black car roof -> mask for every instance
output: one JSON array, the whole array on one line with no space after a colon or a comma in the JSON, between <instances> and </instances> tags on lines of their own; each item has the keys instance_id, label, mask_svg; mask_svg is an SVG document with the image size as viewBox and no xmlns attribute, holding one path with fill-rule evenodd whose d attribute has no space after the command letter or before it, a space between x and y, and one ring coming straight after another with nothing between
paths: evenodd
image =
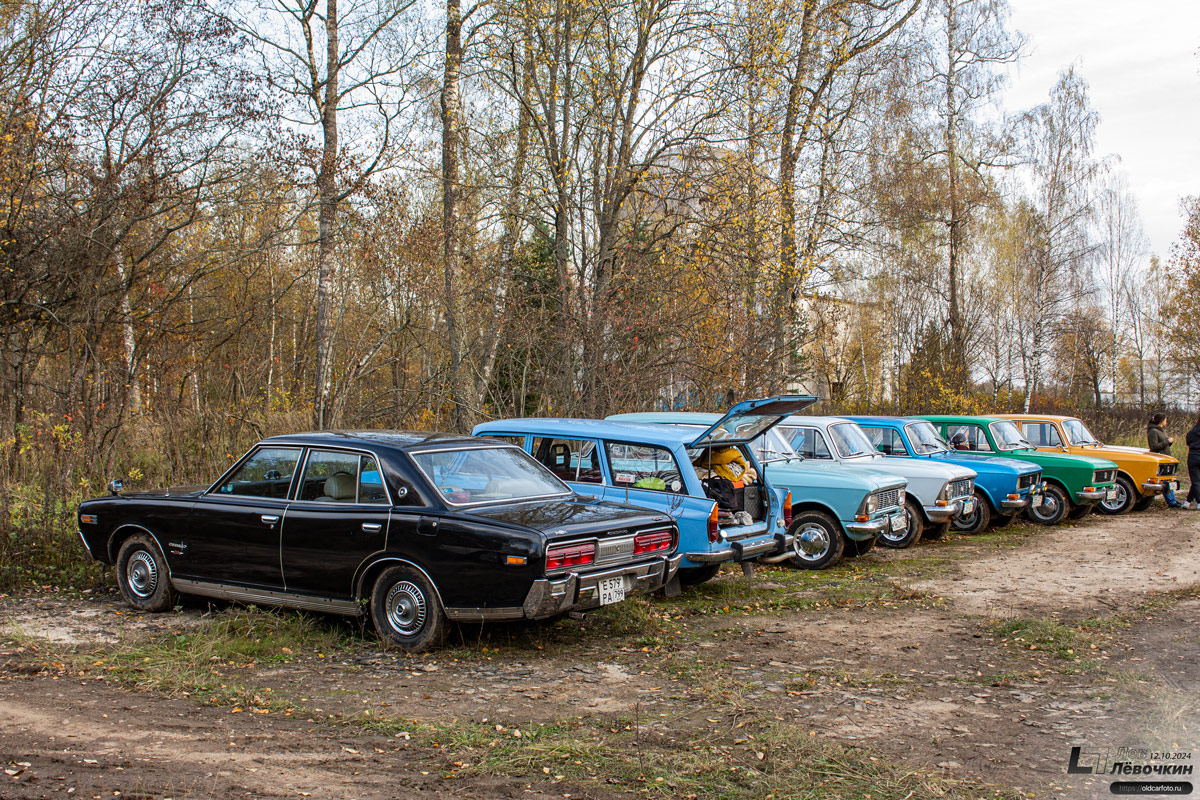
<instances>
[{"instance_id":1,"label":"black car roof","mask_svg":"<svg viewBox=\"0 0 1200 800\"><path fill-rule=\"evenodd\" d=\"M402 450L417 446L496 446L495 442L457 434L436 432L374 430L318 431L279 435L264 439L263 443L282 443L315 446L381 446Z\"/></svg>"}]
</instances>

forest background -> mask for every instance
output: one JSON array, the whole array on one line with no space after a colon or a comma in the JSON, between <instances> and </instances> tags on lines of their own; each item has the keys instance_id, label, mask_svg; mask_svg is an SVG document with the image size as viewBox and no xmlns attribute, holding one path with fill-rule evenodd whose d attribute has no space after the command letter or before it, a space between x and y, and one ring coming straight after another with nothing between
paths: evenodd
<instances>
[{"instance_id":1,"label":"forest background","mask_svg":"<svg viewBox=\"0 0 1200 800\"><path fill-rule=\"evenodd\" d=\"M0 588L84 569L74 538L74 504L115 476L135 485L208 481L262 435L320 427L466 430L482 418L517 415L592 416L651 408L720 409L735 400L800 389L821 394L825 412L1062 411L1084 415L1104 438L1140 444L1148 410L1191 408L1200 388L1200 199L1181 198L1188 224L1164 259L1151 256L1132 195L1114 160L1093 151L1097 121L1082 74L1068 66L1037 108L1000 108L1003 73L1026 48L1000 0L489 0L470 5L399 0L0 0Z\"/></svg>"}]
</instances>

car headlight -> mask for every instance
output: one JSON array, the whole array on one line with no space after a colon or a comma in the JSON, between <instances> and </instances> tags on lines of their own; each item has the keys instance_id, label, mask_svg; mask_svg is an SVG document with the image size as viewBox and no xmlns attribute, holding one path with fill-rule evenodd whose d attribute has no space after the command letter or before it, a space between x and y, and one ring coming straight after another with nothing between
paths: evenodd
<instances>
[{"instance_id":1,"label":"car headlight","mask_svg":"<svg viewBox=\"0 0 1200 800\"><path fill-rule=\"evenodd\" d=\"M877 494L873 493L868 495L866 503L866 514L872 514L878 509L878 498Z\"/></svg>"},{"instance_id":2,"label":"car headlight","mask_svg":"<svg viewBox=\"0 0 1200 800\"><path fill-rule=\"evenodd\" d=\"M948 493L949 483L944 484L936 498L937 501L948 501Z\"/></svg>"}]
</instances>

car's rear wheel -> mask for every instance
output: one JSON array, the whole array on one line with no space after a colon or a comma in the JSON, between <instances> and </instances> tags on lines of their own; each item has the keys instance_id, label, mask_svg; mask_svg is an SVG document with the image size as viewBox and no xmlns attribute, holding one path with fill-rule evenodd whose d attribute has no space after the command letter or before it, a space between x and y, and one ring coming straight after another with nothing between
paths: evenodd
<instances>
[{"instance_id":1,"label":"car's rear wheel","mask_svg":"<svg viewBox=\"0 0 1200 800\"><path fill-rule=\"evenodd\" d=\"M907 527L900 531L892 531L890 525L878 538L879 544L886 547L897 549L906 548L915 544L921 540L925 527L924 517L914 501L909 497L905 502L904 512L907 518Z\"/></svg>"},{"instance_id":2,"label":"car's rear wheel","mask_svg":"<svg viewBox=\"0 0 1200 800\"><path fill-rule=\"evenodd\" d=\"M793 552L796 554L785 562L796 568L815 570L828 568L841 561L844 551L844 541L838 523L824 512L809 510L796 513L788 532L793 536Z\"/></svg>"},{"instance_id":3,"label":"car's rear wheel","mask_svg":"<svg viewBox=\"0 0 1200 800\"><path fill-rule=\"evenodd\" d=\"M1126 513L1133 509L1140 496L1131 480L1122 475L1118 475L1115 482L1116 496L1113 500L1104 500L1097 504L1096 510L1107 515L1117 515Z\"/></svg>"},{"instance_id":4,"label":"car's rear wheel","mask_svg":"<svg viewBox=\"0 0 1200 800\"><path fill-rule=\"evenodd\" d=\"M418 652L440 645L445 639L448 623L436 590L424 573L410 566L398 565L385 570L376 581L372 592L370 609L373 624L380 637L387 645L412 652Z\"/></svg>"},{"instance_id":5,"label":"car's rear wheel","mask_svg":"<svg viewBox=\"0 0 1200 800\"><path fill-rule=\"evenodd\" d=\"M1048 526L1058 524L1066 514L1069 509L1069 504L1064 491L1056 485L1048 484L1042 496L1042 504L1036 507L1031 505L1026 511L1031 521Z\"/></svg>"},{"instance_id":6,"label":"car's rear wheel","mask_svg":"<svg viewBox=\"0 0 1200 800\"><path fill-rule=\"evenodd\" d=\"M677 573L681 584L685 586L694 586L708 581L715 577L720 571L721 564L717 563L713 564L706 564L700 567L680 568Z\"/></svg>"},{"instance_id":7,"label":"car's rear wheel","mask_svg":"<svg viewBox=\"0 0 1200 800\"><path fill-rule=\"evenodd\" d=\"M982 492L976 489L974 496L975 500L974 509L970 515L963 515L952 521L951 528L957 532L969 535L980 533L986 529L991 519L991 509L988 501Z\"/></svg>"},{"instance_id":8,"label":"car's rear wheel","mask_svg":"<svg viewBox=\"0 0 1200 800\"><path fill-rule=\"evenodd\" d=\"M168 566L160 549L151 536L139 534L126 539L120 547L116 561L118 586L125 601L134 608L148 612L160 612L171 608L175 604L176 594L171 585Z\"/></svg>"}]
</instances>

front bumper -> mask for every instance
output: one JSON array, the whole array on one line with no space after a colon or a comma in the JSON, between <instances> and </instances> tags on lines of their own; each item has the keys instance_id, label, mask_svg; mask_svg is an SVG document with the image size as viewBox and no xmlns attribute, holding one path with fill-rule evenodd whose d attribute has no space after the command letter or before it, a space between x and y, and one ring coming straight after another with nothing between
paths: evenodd
<instances>
[{"instance_id":1,"label":"front bumper","mask_svg":"<svg viewBox=\"0 0 1200 800\"><path fill-rule=\"evenodd\" d=\"M1099 489L1092 491L1080 491L1075 493L1076 500L1081 503L1091 503L1106 499L1109 490L1105 489Z\"/></svg>"},{"instance_id":2,"label":"front bumper","mask_svg":"<svg viewBox=\"0 0 1200 800\"><path fill-rule=\"evenodd\" d=\"M1018 511L1030 507L1032 500L1030 494L1015 500L1011 500L1007 499L1000 501L999 505L1002 509L1010 511Z\"/></svg>"},{"instance_id":3,"label":"front bumper","mask_svg":"<svg viewBox=\"0 0 1200 800\"><path fill-rule=\"evenodd\" d=\"M522 606L523 616L528 619L542 619L568 612L594 609L601 605L598 583L602 580L620 577L624 580L626 594L649 593L661 588L675 576L682 558L681 554L657 558L652 561L586 573L573 572L560 576L537 579L533 583Z\"/></svg>"},{"instance_id":4,"label":"front bumper","mask_svg":"<svg viewBox=\"0 0 1200 800\"><path fill-rule=\"evenodd\" d=\"M1160 481L1150 481L1143 483L1140 487L1142 494L1156 495L1164 492L1170 486L1172 482L1168 481L1158 482Z\"/></svg>"},{"instance_id":5,"label":"front bumper","mask_svg":"<svg viewBox=\"0 0 1200 800\"><path fill-rule=\"evenodd\" d=\"M788 533L778 533L767 539L760 539L747 543L739 541L728 542L726 546L713 550L684 553L684 556L690 561L707 564L749 560L765 555L783 554L791 548L794 537Z\"/></svg>"},{"instance_id":6,"label":"front bumper","mask_svg":"<svg viewBox=\"0 0 1200 800\"><path fill-rule=\"evenodd\" d=\"M849 537L856 540L862 540L876 537L890 530L890 514L885 516L865 522L850 522L844 523L844 527ZM901 510L896 513L903 513Z\"/></svg>"},{"instance_id":7,"label":"front bumper","mask_svg":"<svg viewBox=\"0 0 1200 800\"><path fill-rule=\"evenodd\" d=\"M929 520L936 523L947 521L959 516L964 512L964 500L957 499L949 502L946 506L923 507L926 515Z\"/></svg>"}]
</instances>

